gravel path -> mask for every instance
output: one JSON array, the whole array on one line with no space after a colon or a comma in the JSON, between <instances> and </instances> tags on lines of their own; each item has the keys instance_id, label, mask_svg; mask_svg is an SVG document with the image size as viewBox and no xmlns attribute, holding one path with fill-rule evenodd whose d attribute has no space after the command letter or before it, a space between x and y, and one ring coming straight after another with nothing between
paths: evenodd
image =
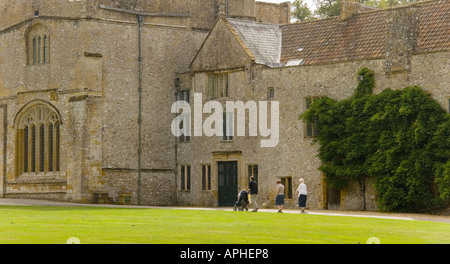
<instances>
[{"instance_id":1,"label":"gravel path","mask_svg":"<svg viewBox=\"0 0 450 264\"><path fill-rule=\"evenodd\" d=\"M343 211L321 210L307 210L307 214L318 215L344 216L357 217L379 218L390 219L394 219L412 221L429 221L449 223L450 225L450 216L446 216L426 214L417 214L395 213L367 212L369 211ZM132 206L96 204L82 204L63 202L59 202L44 200L16 199L0 199L0 205L21 206L72 206L95 207L127 208L131 208L172 209L197 210L220 210L225 211L232 210L232 208L209 208L187 207L168 207L146 206ZM289 209L284 209L283 213L299 213L299 210ZM259 209L259 212L271 212L276 213L277 209Z\"/></svg>"}]
</instances>

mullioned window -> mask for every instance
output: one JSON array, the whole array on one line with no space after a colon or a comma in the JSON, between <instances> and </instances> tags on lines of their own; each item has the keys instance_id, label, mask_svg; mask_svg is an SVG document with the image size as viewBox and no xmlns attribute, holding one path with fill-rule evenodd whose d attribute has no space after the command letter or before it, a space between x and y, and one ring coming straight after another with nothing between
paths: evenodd
<instances>
[{"instance_id":1,"label":"mullioned window","mask_svg":"<svg viewBox=\"0 0 450 264\"><path fill-rule=\"evenodd\" d=\"M61 123L59 115L52 109L43 103L39 103L25 110L20 116L16 131L16 165L17 175L28 174L40 174L56 172L60 171L60 131Z\"/></svg>"},{"instance_id":2,"label":"mullioned window","mask_svg":"<svg viewBox=\"0 0 450 264\"><path fill-rule=\"evenodd\" d=\"M47 27L41 24L37 24L32 26L28 33L27 40L28 46L27 51L28 49L28 65L36 65L50 63L50 36L49 31Z\"/></svg>"}]
</instances>

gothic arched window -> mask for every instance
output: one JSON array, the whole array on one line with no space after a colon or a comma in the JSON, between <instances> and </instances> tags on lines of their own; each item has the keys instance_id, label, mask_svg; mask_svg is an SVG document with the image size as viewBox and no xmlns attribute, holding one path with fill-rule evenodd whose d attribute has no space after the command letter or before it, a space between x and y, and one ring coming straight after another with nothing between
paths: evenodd
<instances>
[{"instance_id":1,"label":"gothic arched window","mask_svg":"<svg viewBox=\"0 0 450 264\"><path fill-rule=\"evenodd\" d=\"M31 65L44 64L50 62L50 36L48 28L41 24L34 24L28 31L27 39L28 47L27 46L28 54L28 64Z\"/></svg>"},{"instance_id":2,"label":"gothic arched window","mask_svg":"<svg viewBox=\"0 0 450 264\"><path fill-rule=\"evenodd\" d=\"M46 104L41 102L26 108L19 113L16 130L16 163L17 175L28 174L39 174L51 172L58 172L60 168L60 131L61 121L58 113L52 108Z\"/></svg>"}]
</instances>

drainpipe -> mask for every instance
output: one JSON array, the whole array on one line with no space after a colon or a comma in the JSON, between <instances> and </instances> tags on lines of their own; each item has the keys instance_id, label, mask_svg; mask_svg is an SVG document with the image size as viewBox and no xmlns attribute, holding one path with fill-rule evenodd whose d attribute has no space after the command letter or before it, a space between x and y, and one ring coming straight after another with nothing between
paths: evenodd
<instances>
[{"instance_id":1,"label":"drainpipe","mask_svg":"<svg viewBox=\"0 0 450 264\"><path fill-rule=\"evenodd\" d=\"M226 0L226 18L228 18L229 14L229 10L228 12L229 8L229 0Z\"/></svg>"},{"instance_id":2,"label":"drainpipe","mask_svg":"<svg viewBox=\"0 0 450 264\"><path fill-rule=\"evenodd\" d=\"M175 154L174 166L175 184L175 204L178 205L178 137L174 136L174 144L175 150L174 148ZM178 100L178 96L180 91L180 78L175 78L174 80L175 90L176 88L175 97L175 102L179 101ZM175 114L175 118L177 115L179 114Z\"/></svg>"},{"instance_id":3,"label":"drainpipe","mask_svg":"<svg viewBox=\"0 0 450 264\"><path fill-rule=\"evenodd\" d=\"M137 20L138 24L139 44L138 73L139 77L139 85L138 89L139 95L139 111L138 124L139 128L138 137L139 142L138 145L138 177L137 184L138 192L137 190L138 201L138 205L142 204L141 203L141 171L142 149L142 35L143 19L145 16L154 17L191 17L191 14L165 13L156 13L140 12L121 8L107 7L102 3L100 3L99 8L100 9L124 13L129 14L136 15Z\"/></svg>"},{"instance_id":4,"label":"drainpipe","mask_svg":"<svg viewBox=\"0 0 450 264\"><path fill-rule=\"evenodd\" d=\"M137 182L138 194L137 192L138 198L138 205L141 205L141 171L142 149L142 28L143 18L141 15L137 15L138 28L139 44L138 71L139 87L138 85L139 100L138 107L139 111L138 124L138 178Z\"/></svg>"}]
</instances>

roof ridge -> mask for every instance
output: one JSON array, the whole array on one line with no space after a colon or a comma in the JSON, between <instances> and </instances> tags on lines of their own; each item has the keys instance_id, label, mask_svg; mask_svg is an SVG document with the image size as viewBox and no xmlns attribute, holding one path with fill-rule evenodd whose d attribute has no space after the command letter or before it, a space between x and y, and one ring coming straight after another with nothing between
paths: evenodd
<instances>
[{"instance_id":1,"label":"roof ridge","mask_svg":"<svg viewBox=\"0 0 450 264\"><path fill-rule=\"evenodd\" d=\"M278 27L281 27L281 25L277 24L266 23L262 22L247 20L232 18L226 18L226 20L231 21L241 22L245 23L263 25Z\"/></svg>"},{"instance_id":2,"label":"roof ridge","mask_svg":"<svg viewBox=\"0 0 450 264\"><path fill-rule=\"evenodd\" d=\"M369 11L357 14L345 20L338 16L319 20L305 21L282 25L283 42L282 47L282 62L292 59L305 59L305 64L314 64L327 62L348 61L366 59L378 59L386 56L386 39L390 24L395 22L385 20L399 12L407 12L414 10L410 15L420 17L417 27L419 36L415 36L417 42L417 52L422 53L449 50L450 46L448 39L449 22L448 11L450 7L450 0L430 0L393 8ZM423 26L434 22L433 27L425 27Z\"/></svg>"},{"instance_id":3,"label":"roof ridge","mask_svg":"<svg viewBox=\"0 0 450 264\"><path fill-rule=\"evenodd\" d=\"M422 1L411 3L406 4L399 6L395 6L386 8L382 8L374 10L366 11L359 13L353 15L356 16L365 15L367 14L379 12L384 12L393 10L397 9L401 9L413 7L415 6L420 7L435 3L445 2L449 0L422 0ZM337 19L341 20L340 16L333 16L331 17L327 17L304 21L297 21L293 23L280 24L281 27L293 25L312 23L319 21L331 20L332 19ZM367 5L362 5L365 6ZM369 7L371 6L366 6Z\"/></svg>"}]
</instances>

